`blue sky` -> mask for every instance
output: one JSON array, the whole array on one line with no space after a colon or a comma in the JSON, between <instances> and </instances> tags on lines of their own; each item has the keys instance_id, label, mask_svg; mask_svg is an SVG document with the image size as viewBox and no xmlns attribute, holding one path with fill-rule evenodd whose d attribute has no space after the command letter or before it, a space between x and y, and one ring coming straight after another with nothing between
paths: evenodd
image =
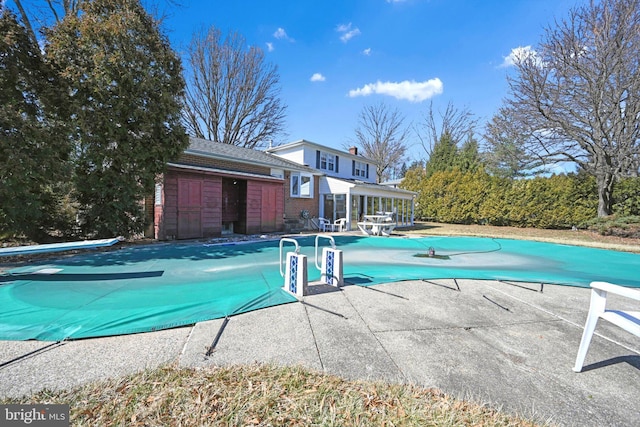
<instances>
[{"instance_id":1,"label":"blue sky","mask_svg":"<svg viewBox=\"0 0 640 427\"><path fill-rule=\"evenodd\" d=\"M548 25L567 16L569 9L588 0L256 0L176 0L148 0L145 4L156 4L160 14L166 15L163 27L175 50L183 56L194 32L214 25L226 34L229 30L241 33L249 44L264 49L267 61L277 66L280 77L282 101L287 105L286 135L273 143L305 139L339 149L352 144L360 112L366 106L381 102L400 111L407 125L421 123L432 101L435 110L444 110L449 102L458 108L465 108L475 114L481 125L490 119L508 93L506 74L513 70L506 65L514 49L537 46ZM426 154L412 133L410 143L409 160L425 159Z\"/></svg>"},{"instance_id":2,"label":"blue sky","mask_svg":"<svg viewBox=\"0 0 640 427\"><path fill-rule=\"evenodd\" d=\"M276 65L281 79L281 97L288 107L286 127L288 135L276 143L304 139L341 149L352 142L360 113L365 106L381 102L399 110L405 116L407 124L420 122L432 101L435 109L443 111L449 101L457 108L467 108L483 123L490 119L508 93L506 76L510 69L506 64L513 50L538 44L547 26L565 17L570 9L585 0L369 0L341 1L277 0L273 1L247 0L219 1L186 0L172 10L164 26L176 50L183 52L195 30L215 25L225 33L230 30L240 32L250 44L265 49L266 59ZM412 137L410 155L414 159L424 158L425 154L416 138Z\"/></svg>"}]
</instances>

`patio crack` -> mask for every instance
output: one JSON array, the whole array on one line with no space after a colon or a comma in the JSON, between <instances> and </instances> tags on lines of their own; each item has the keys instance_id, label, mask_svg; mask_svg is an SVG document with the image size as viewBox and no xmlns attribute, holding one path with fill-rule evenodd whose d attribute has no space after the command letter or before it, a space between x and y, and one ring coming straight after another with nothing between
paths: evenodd
<instances>
[{"instance_id":1,"label":"patio crack","mask_svg":"<svg viewBox=\"0 0 640 427\"><path fill-rule=\"evenodd\" d=\"M352 302L347 295L345 291L341 289L342 293L347 301L351 306L364 325L374 338L380 347L384 352L396 369L400 374L405 382L409 382L407 376L405 373L396 362L387 349L382 343L376 334L365 320Z\"/></svg>"},{"instance_id":2,"label":"patio crack","mask_svg":"<svg viewBox=\"0 0 640 427\"><path fill-rule=\"evenodd\" d=\"M493 288L496 291L501 293L508 297L520 302L533 308L543 312L556 318L564 322L583 330L584 326L573 321L565 317L555 313L551 311L529 302L522 299L509 294L499 289ZM598 332L593 333L597 336L622 347L630 351L640 354L640 348L634 348L616 340L608 337Z\"/></svg>"},{"instance_id":3,"label":"patio crack","mask_svg":"<svg viewBox=\"0 0 640 427\"><path fill-rule=\"evenodd\" d=\"M324 371L324 364L320 352L318 344L314 330L309 316L307 305L304 301L300 301L305 311L305 316L309 325L313 339L314 344L320 365L322 371Z\"/></svg>"},{"instance_id":4,"label":"patio crack","mask_svg":"<svg viewBox=\"0 0 640 427\"><path fill-rule=\"evenodd\" d=\"M531 324L538 323L547 323L560 322L562 319L548 319L546 320L535 320L516 322L512 322L497 324L491 324L475 326L455 326L433 327L415 328L385 329L376 330L371 332L378 333L405 332L439 331L452 330L457 330L461 329L469 331L472 330L484 329L499 328L510 326Z\"/></svg>"}]
</instances>

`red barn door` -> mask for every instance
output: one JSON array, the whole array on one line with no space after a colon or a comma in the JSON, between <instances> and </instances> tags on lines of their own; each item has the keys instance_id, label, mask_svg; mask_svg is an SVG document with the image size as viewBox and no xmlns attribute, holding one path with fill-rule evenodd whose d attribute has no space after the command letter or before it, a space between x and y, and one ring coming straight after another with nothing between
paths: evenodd
<instances>
[{"instance_id":1,"label":"red barn door","mask_svg":"<svg viewBox=\"0 0 640 427\"><path fill-rule=\"evenodd\" d=\"M277 194L278 188L270 185L266 185L262 187L261 210L261 228L263 232L272 232L276 231L277 207Z\"/></svg>"},{"instance_id":2,"label":"red barn door","mask_svg":"<svg viewBox=\"0 0 640 427\"><path fill-rule=\"evenodd\" d=\"M202 237L202 180L180 178L178 181L178 239L185 239L198 238Z\"/></svg>"}]
</instances>

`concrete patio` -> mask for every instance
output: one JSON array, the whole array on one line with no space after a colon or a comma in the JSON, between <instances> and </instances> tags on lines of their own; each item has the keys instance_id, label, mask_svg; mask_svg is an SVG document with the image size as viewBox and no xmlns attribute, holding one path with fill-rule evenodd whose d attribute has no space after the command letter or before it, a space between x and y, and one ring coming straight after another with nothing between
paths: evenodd
<instances>
[{"instance_id":1,"label":"concrete patio","mask_svg":"<svg viewBox=\"0 0 640 427\"><path fill-rule=\"evenodd\" d=\"M567 426L624 426L640 424L640 343L637 338L605 322L599 322L582 374L572 371L589 303L589 289L546 285L541 293L539 285L490 281L458 280L459 292L453 280L399 282L367 288L348 284L340 290L325 286L312 286L312 293L301 303L286 304L222 319L199 323L193 326L142 334L71 341L64 343L0 341L0 396L18 396L46 388L70 388L90 381L118 376L169 363L187 367L198 367L259 362L283 365L299 365L351 379L366 379L408 383L440 388L444 392L545 422ZM634 301L612 298L610 304L628 309ZM210 356L205 355L217 336L217 346Z\"/></svg>"}]
</instances>

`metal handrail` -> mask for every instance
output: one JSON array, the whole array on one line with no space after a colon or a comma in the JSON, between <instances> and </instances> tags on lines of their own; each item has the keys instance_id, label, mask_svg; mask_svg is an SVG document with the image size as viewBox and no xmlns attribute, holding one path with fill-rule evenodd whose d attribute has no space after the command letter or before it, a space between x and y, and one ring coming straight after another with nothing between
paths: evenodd
<instances>
[{"instance_id":1,"label":"metal handrail","mask_svg":"<svg viewBox=\"0 0 640 427\"><path fill-rule=\"evenodd\" d=\"M284 262L286 262L286 257L284 261L283 260L283 245L285 242L289 242L294 244L295 246L295 253L299 255L300 248L298 243L295 239L287 238L281 238L280 241L279 245L280 261L280 273L282 277L284 277L284 273L283 266Z\"/></svg>"},{"instance_id":2,"label":"metal handrail","mask_svg":"<svg viewBox=\"0 0 640 427\"><path fill-rule=\"evenodd\" d=\"M336 249L336 246L334 238L330 235L318 234L315 239L315 264L317 269L321 271L321 266L318 262L318 250L319 246L318 244L319 238L324 238L330 240L332 248L332 249Z\"/></svg>"}]
</instances>

